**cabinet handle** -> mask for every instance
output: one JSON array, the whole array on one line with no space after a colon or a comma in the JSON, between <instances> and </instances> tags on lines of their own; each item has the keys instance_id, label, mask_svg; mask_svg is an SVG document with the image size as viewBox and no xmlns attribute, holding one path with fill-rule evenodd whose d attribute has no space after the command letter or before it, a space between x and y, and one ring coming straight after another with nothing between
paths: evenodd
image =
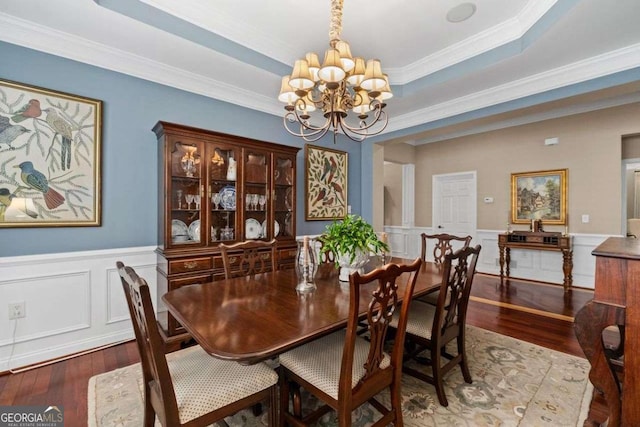
<instances>
[{"instance_id":1,"label":"cabinet handle","mask_svg":"<svg viewBox=\"0 0 640 427\"><path fill-rule=\"evenodd\" d=\"M200 188L200 196L203 197L204 197L205 194L204 189L204 185L201 185Z\"/></svg>"},{"instance_id":2,"label":"cabinet handle","mask_svg":"<svg viewBox=\"0 0 640 427\"><path fill-rule=\"evenodd\" d=\"M183 264L186 269L192 269L196 268L198 264L197 263L196 261L185 261L184 264Z\"/></svg>"},{"instance_id":3,"label":"cabinet handle","mask_svg":"<svg viewBox=\"0 0 640 427\"><path fill-rule=\"evenodd\" d=\"M236 263L238 258L234 256L230 257L229 256L229 260L230 264L234 264Z\"/></svg>"}]
</instances>

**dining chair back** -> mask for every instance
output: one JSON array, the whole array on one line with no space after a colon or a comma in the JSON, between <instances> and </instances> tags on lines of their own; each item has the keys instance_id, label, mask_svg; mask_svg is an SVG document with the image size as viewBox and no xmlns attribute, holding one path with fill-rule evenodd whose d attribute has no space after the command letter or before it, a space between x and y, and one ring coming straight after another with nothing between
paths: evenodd
<instances>
[{"instance_id":1,"label":"dining chair back","mask_svg":"<svg viewBox=\"0 0 640 427\"><path fill-rule=\"evenodd\" d=\"M226 279L236 277L247 276L277 270L276 239L269 241L246 241L230 245L218 244L221 251Z\"/></svg>"},{"instance_id":2,"label":"dining chair back","mask_svg":"<svg viewBox=\"0 0 640 427\"><path fill-rule=\"evenodd\" d=\"M322 235L315 239L314 238L314 242L318 242L316 249L317 261L317 269L316 278L327 278L339 275L339 269L336 264L336 256L334 252L329 250L324 252L323 248L324 246L323 239Z\"/></svg>"},{"instance_id":3,"label":"dining chair back","mask_svg":"<svg viewBox=\"0 0 640 427\"><path fill-rule=\"evenodd\" d=\"M422 232L421 237L422 246L421 257L423 262L427 262L427 247L429 246L428 242L433 241L434 246L433 251L434 263L441 266L443 264L445 255L452 253L458 249L468 247L473 237L469 235L463 237L444 233L430 235ZM437 304L439 294L438 290L418 298L420 301L435 305Z\"/></svg>"},{"instance_id":4,"label":"dining chair back","mask_svg":"<svg viewBox=\"0 0 640 427\"><path fill-rule=\"evenodd\" d=\"M144 426L149 427L154 426L156 415L162 426L207 426L241 410L268 400L270 406L269 419L270 425L275 425L276 418L277 374L264 363L248 366L242 366L233 362L216 359L208 354L198 345L172 353L167 357L164 352L163 344L158 328L148 285L145 280L137 275L134 269L118 261L117 265L132 322L137 345L140 355L144 386ZM138 390L130 390L132 394Z\"/></svg>"},{"instance_id":5,"label":"dining chair back","mask_svg":"<svg viewBox=\"0 0 640 427\"><path fill-rule=\"evenodd\" d=\"M460 365L464 380L468 383L472 382L466 355L465 340L466 316L469 298L475 273L476 265L481 246L465 247L455 252L445 255L437 304L433 305L416 300L412 302L407 320L405 341L414 346L405 356L405 362L414 359L431 367L432 376L405 363L403 369L405 373L434 385L440 402L444 407L449 405L444 391L443 376L455 366ZM453 341L457 342L455 354L451 354L446 346ZM431 356L427 359L417 356L425 350L429 350Z\"/></svg>"},{"instance_id":6,"label":"dining chair back","mask_svg":"<svg viewBox=\"0 0 640 427\"><path fill-rule=\"evenodd\" d=\"M471 235L463 236L458 236L445 233L433 234L433 235L422 233L421 236L421 242L422 246L421 255L423 262L427 262L427 251L428 243L430 240L434 241L433 255L435 264L442 264L444 260L445 255L453 252L459 248L453 246L460 246L460 248L464 248L468 247L472 239Z\"/></svg>"},{"instance_id":7,"label":"dining chair back","mask_svg":"<svg viewBox=\"0 0 640 427\"><path fill-rule=\"evenodd\" d=\"M402 407L400 387L403 349L403 340L409 304L398 305L398 281L407 280L403 296L405 302L411 298L422 260L417 259L409 265L389 264L362 275L356 272L350 275L349 302L349 315L346 329L331 334L280 355L281 374L280 387L280 424L309 425L331 410L336 410L340 427L351 425L352 411L367 401L383 415L374 425L402 425ZM326 403L310 414L302 416L300 386ZM391 319L399 310L397 340L388 354L385 350L385 339ZM366 321L369 333L367 339L358 335L361 298L369 299ZM389 389L391 400L390 409L374 397L384 389ZM290 393L293 397L292 411L288 409Z\"/></svg>"}]
</instances>

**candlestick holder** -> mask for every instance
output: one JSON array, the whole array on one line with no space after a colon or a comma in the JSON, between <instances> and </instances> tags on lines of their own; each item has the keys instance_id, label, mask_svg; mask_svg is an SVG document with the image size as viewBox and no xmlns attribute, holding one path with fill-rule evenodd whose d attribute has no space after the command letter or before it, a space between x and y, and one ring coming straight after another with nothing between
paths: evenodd
<instances>
[{"instance_id":1,"label":"candlestick holder","mask_svg":"<svg viewBox=\"0 0 640 427\"><path fill-rule=\"evenodd\" d=\"M314 280L317 268L317 263L313 246L306 237L305 240L297 242L297 250L295 266L298 279L298 284L296 287L296 291L301 292L307 292L315 290L316 286Z\"/></svg>"}]
</instances>

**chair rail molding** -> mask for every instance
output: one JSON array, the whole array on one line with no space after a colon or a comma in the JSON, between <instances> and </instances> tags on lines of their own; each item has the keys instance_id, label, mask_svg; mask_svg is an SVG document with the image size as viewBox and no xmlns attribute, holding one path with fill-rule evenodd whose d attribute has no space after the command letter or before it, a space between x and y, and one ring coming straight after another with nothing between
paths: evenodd
<instances>
[{"instance_id":1,"label":"chair rail molding","mask_svg":"<svg viewBox=\"0 0 640 427\"><path fill-rule=\"evenodd\" d=\"M562 253L539 250L528 250L511 249L511 277L554 283L562 285L564 274L562 268ZM573 240L573 286L588 289L595 289L595 258L591 253L598 245L611 236L595 234L572 234ZM392 256L410 259L414 259L421 254L421 233L434 234L434 229L430 227L417 227L385 226L392 252ZM484 230L476 230L471 245L482 244L482 249L477 266L477 272L500 275L499 260L498 237L504 230ZM432 261L433 255L428 249L426 258Z\"/></svg>"},{"instance_id":2,"label":"chair rail molding","mask_svg":"<svg viewBox=\"0 0 640 427\"><path fill-rule=\"evenodd\" d=\"M156 255L154 246L25 256L0 258L0 301L6 302L0 305L0 372L17 369L133 338L133 331L115 262L120 260L134 267L148 282L152 289L156 290ZM26 317L9 320L7 305L19 302L24 303Z\"/></svg>"}]
</instances>

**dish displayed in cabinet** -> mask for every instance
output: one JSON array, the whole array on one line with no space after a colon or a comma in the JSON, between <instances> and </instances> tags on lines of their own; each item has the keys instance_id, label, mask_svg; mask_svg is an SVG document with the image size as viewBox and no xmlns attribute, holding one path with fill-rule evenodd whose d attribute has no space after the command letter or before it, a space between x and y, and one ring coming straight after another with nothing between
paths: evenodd
<instances>
[{"instance_id":1,"label":"dish displayed in cabinet","mask_svg":"<svg viewBox=\"0 0 640 427\"><path fill-rule=\"evenodd\" d=\"M278 222L279 221L274 221L274 237L277 237L279 234L280 230L280 226ZM262 236L265 237L267 236L267 223L265 219L262 224Z\"/></svg>"},{"instance_id":2,"label":"dish displayed in cabinet","mask_svg":"<svg viewBox=\"0 0 640 427\"><path fill-rule=\"evenodd\" d=\"M263 228L257 220L253 218L250 218L245 221L245 237L248 239L258 239L262 237Z\"/></svg>"},{"instance_id":3,"label":"dish displayed in cabinet","mask_svg":"<svg viewBox=\"0 0 640 427\"><path fill-rule=\"evenodd\" d=\"M223 209L230 210L236 210L236 191L235 187L229 186L225 186L220 191L220 195L221 199L220 203Z\"/></svg>"},{"instance_id":4,"label":"dish displayed in cabinet","mask_svg":"<svg viewBox=\"0 0 640 427\"><path fill-rule=\"evenodd\" d=\"M190 224L188 228L189 236L193 241L200 241L200 227L201 223L199 219L194 221Z\"/></svg>"},{"instance_id":5,"label":"dish displayed in cabinet","mask_svg":"<svg viewBox=\"0 0 640 427\"><path fill-rule=\"evenodd\" d=\"M186 237L187 240L189 237L189 231L187 226L182 220L173 219L172 222L171 236L174 241L179 241L178 237L179 238Z\"/></svg>"}]
</instances>

